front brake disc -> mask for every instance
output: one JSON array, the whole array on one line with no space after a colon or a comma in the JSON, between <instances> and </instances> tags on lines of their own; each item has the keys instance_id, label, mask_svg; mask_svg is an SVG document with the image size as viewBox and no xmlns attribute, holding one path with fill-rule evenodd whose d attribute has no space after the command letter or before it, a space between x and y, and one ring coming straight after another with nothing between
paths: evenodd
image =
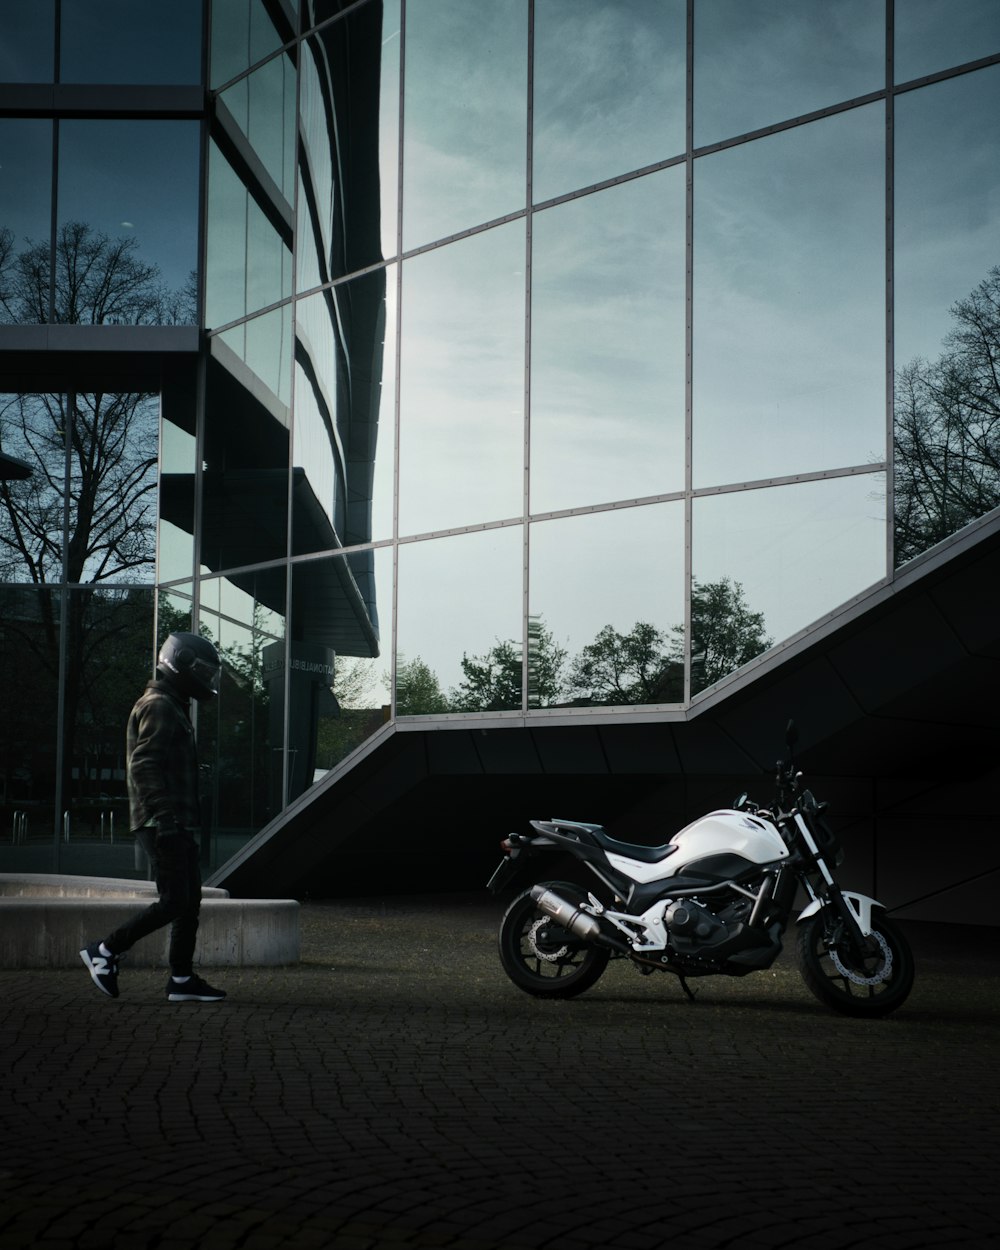
<instances>
[{"instance_id":1,"label":"front brake disc","mask_svg":"<svg viewBox=\"0 0 1000 1250\"><path fill-rule=\"evenodd\" d=\"M841 976L857 985L876 985L888 980L891 975L893 961L891 949L883 936L874 929L868 937L877 943L881 949L882 959L881 965L877 972L870 976L865 976L858 972L847 967L841 960L836 948L830 948L829 954L832 962Z\"/></svg>"}]
</instances>

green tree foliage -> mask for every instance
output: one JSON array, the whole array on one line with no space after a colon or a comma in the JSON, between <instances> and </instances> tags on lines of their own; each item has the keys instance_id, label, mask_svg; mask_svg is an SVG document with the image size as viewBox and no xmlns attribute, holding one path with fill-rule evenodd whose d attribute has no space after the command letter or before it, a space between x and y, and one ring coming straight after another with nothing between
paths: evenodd
<instances>
[{"instance_id":1,"label":"green tree foliage","mask_svg":"<svg viewBox=\"0 0 1000 1250\"><path fill-rule=\"evenodd\" d=\"M693 582L691 606L691 649L692 693L696 693L718 681L768 648L773 640L765 633L764 612L752 612L746 601L742 585L726 577L714 582ZM684 628L679 626L674 629L674 653L677 657L683 653Z\"/></svg>"},{"instance_id":2,"label":"green tree foliage","mask_svg":"<svg viewBox=\"0 0 1000 1250\"><path fill-rule=\"evenodd\" d=\"M451 707L457 711L487 711L520 710L522 705L522 646L515 641L499 641L482 656L463 655L461 663L464 675L462 682L450 694ZM561 673L566 654L556 643L552 634L539 617L533 617L529 622L528 677L531 706L544 706L556 700L562 689Z\"/></svg>"},{"instance_id":3,"label":"green tree foliage","mask_svg":"<svg viewBox=\"0 0 1000 1250\"><path fill-rule=\"evenodd\" d=\"M967 299L961 300L950 310L955 321L937 361L915 359L897 371L895 389L895 468L894 491L895 553L897 565L927 549L1000 504L1000 266L995 266Z\"/></svg>"},{"instance_id":4,"label":"green tree foliage","mask_svg":"<svg viewBox=\"0 0 1000 1250\"><path fill-rule=\"evenodd\" d=\"M396 682L396 711L398 715L422 715L441 714L450 710L448 701L442 692L437 677L420 656L406 662L400 656L397 661Z\"/></svg>"},{"instance_id":5,"label":"green tree foliage","mask_svg":"<svg viewBox=\"0 0 1000 1250\"><path fill-rule=\"evenodd\" d=\"M622 633L609 624L603 627L593 642L585 646L571 665L568 682L569 691L576 699L599 704L646 704L679 699L682 695L683 673L683 657L676 659L666 634L647 622L637 621L630 631Z\"/></svg>"}]
</instances>

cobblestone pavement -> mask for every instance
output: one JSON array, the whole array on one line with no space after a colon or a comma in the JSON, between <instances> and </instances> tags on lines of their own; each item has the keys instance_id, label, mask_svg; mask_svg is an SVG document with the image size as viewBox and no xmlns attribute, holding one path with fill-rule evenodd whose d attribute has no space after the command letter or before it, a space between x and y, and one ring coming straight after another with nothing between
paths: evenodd
<instances>
[{"instance_id":1,"label":"cobblestone pavement","mask_svg":"<svg viewBox=\"0 0 1000 1250\"><path fill-rule=\"evenodd\" d=\"M499 905L485 896L304 905L302 963L293 969L207 970L231 995L225 1003L170 1005L163 998L164 973L124 968L118 1001L99 995L84 970L0 974L3 1074L0 1089L0 1248L53 1250L328 1247L505 1250L810 1247L818 1249L1000 1246L998 1059L1000 930L959 931L934 925L907 926L918 954L918 979L909 1003L885 1021L867 1022L836 1016L811 999L788 952L773 970L741 980L705 979L693 1004L671 977L640 975L618 960L589 993L568 1002L539 1002L514 988L495 956Z\"/></svg>"}]
</instances>

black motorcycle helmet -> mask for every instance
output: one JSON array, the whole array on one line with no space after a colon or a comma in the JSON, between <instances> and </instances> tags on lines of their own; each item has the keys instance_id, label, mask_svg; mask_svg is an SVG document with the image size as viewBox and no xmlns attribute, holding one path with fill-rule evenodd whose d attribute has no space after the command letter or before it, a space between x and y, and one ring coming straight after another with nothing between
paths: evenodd
<instances>
[{"instance_id":1,"label":"black motorcycle helmet","mask_svg":"<svg viewBox=\"0 0 1000 1250\"><path fill-rule=\"evenodd\" d=\"M201 636L185 632L174 632L167 637L160 650L157 662L157 668L170 676L182 694L201 700L212 698L218 694L221 669L220 657L211 642Z\"/></svg>"}]
</instances>

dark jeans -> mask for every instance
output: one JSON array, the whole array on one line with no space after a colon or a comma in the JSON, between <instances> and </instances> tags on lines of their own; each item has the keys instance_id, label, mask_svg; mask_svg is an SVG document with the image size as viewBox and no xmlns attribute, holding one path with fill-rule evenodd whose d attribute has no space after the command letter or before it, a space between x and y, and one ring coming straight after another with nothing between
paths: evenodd
<instances>
[{"instance_id":1,"label":"dark jeans","mask_svg":"<svg viewBox=\"0 0 1000 1250\"><path fill-rule=\"evenodd\" d=\"M156 902L129 920L104 939L106 947L115 954L124 953L142 938L166 925L171 924L169 959L171 971L176 976L191 975L201 899L201 877L198 845L188 833L160 835L151 827L135 831L135 836L150 859L159 896Z\"/></svg>"}]
</instances>

